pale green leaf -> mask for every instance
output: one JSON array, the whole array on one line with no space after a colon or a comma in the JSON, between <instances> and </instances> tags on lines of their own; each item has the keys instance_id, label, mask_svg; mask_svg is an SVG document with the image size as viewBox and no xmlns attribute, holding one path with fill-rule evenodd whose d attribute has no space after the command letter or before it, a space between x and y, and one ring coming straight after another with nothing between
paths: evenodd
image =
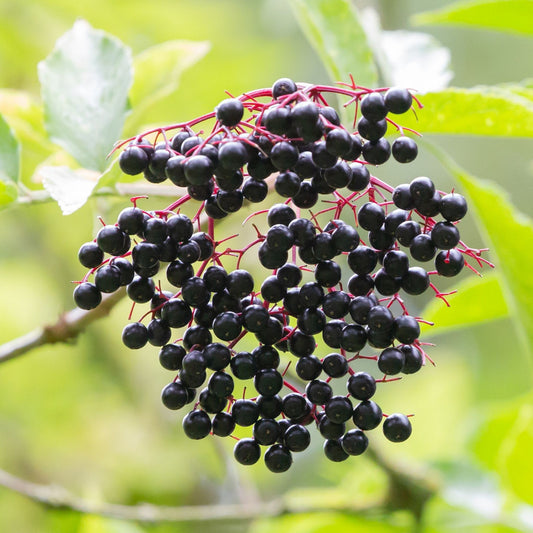
<instances>
[{"instance_id":1,"label":"pale green leaf","mask_svg":"<svg viewBox=\"0 0 533 533\"><path fill-rule=\"evenodd\" d=\"M15 184L19 178L20 152L20 148L19 143L10 127L7 123L2 115L0 115L0 174L3 176L1 181L9 180Z\"/></svg>"},{"instance_id":2,"label":"pale green leaf","mask_svg":"<svg viewBox=\"0 0 533 533\"><path fill-rule=\"evenodd\" d=\"M494 183L476 178L468 174L441 152L439 156L461 185L469 200L470 207L475 214L490 248L502 282L503 293L509 307L518 336L523 346L523 353L529 356L530 364L533 352L533 276L529 275L527 269L533 262L533 248L529 244L533 242L533 221L525 215L521 213L510 203L508 192Z\"/></svg>"},{"instance_id":3,"label":"pale green leaf","mask_svg":"<svg viewBox=\"0 0 533 533\"><path fill-rule=\"evenodd\" d=\"M129 94L132 111L126 122L126 130L133 130L142 120L147 121L146 112L147 108L173 93L177 89L182 73L202 59L210 49L210 44L205 41L198 42L181 40L174 40L165 42L151 47L134 57L134 81Z\"/></svg>"},{"instance_id":4,"label":"pale green leaf","mask_svg":"<svg viewBox=\"0 0 533 533\"><path fill-rule=\"evenodd\" d=\"M110 151L115 141L120 137L127 110L128 94L132 78L132 66L130 51L117 39L101 31L95 30L86 21L80 20L74 24L73 28L59 39L52 53L38 67L45 112L46 127L52 140L64 148L84 167L95 170L103 170L106 164L105 157Z\"/></svg>"},{"instance_id":5,"label":"pale green leaf","mask_svg":"<svg viewBox=\"0 0 533 533\"><path fill-rule=\"evenodd\" d=\"M496 411L492 409L487 414L483 423L472 441L472 448L477 457L485 467L498 472L507 488L526 503L533 504L533 494L531 490L531 480L533 476L533 461L531 457L531 451L533 447L533 413L532 396L528 395Z\"/></svg>"},{"instance_id":6,"label":"pale green leaf","mask_svg":"<svg viewBox=\"0 0 533 533\"><path fill-rule=\"evenodd\" d=\"M505 473L506 480L509 485L517 496L528 504L533 505L533 493L531 489L531 481L533 478L533 461L531 457L531 451L533 448L533 405L524 405L520 410L515 423L509 430L508 437L503 444L499 452L499 465Z\"/></svg>"},{"instance_id":7,"label":"pale green leaf","mask_svg":"<svg viewBox=\"0 0 533 533\"><path fill-rule=\"evenodd\" d=\"M412 531L408 516L407 520L398 520L398 515L391 516L389 520L374 520L358 515L349 515L338 513L311 513L309 514L296 514L274 519L266 519L258 521L252 526L250 533L299 533L328 533L351 532L379 533L408 532Z\"/></svg>"},{"instance_id":8,"label":"pale green leaf","mask_svg":"<svg viewBox=\"0 0 533 533\"><path fill-rule=\"evenodd\" d=\"M322 60L333 81L348 81L348 76L352 74L356 83L361 86L372 87L376 86L378 82L378 75L375 63L357 12L349 0L289 0L291 5L304 32Z\"/></svg>"},{"instance_id":9,"label":"pale green leaf","mask_svg":"<svg viewBox=\"0 0 533 533\"><path fill-rule=\"evenodd\" d=\"M417 14L411 19L415 25L436 24L471 26L521 34L533 35L533 2L529 0L476 0L465 2L456 2L438 10Z\"/></svg>"},{"instance_id":10,"label":"pale green leaf","mask_svg":"<svg viewBox=\"0 0 533 533\"><path fill-rule=\"evenodd\" d=\"M7 206L17 199L18 193L16 186L8 179L0 173L0 208L3 208Z\"/></svg>"},{"instance_id":11,"label":"pale green leaf","mask_svg":"<svg viewBox=\"0 0 533 533\"><path fill-rule=\"evenodd\" d=\"M466 328L492 320L504 318L509 315L509 310L502 290L500 276L497 272L486 274L482 277L469 277L456 286L457 293L445 297L450 305L450 309L439 299L434 298L422 313L425 320L433 322L434 326L422 324L422 330L426 336L436 335Z\"/></svg>"},{"instance_id":12,"label":"pale green leaf","mask_svg":"<svg viewBox=\"0 0 533 533\"><path fill-rule=\"evenodd\" d=\"M414 129L420 133L477 135L490 136L523 137L533 137L533 100L524 94L532 94L531 90L519 85L514 86L496 87L481 86L470 89L452 88L437 92L431 92L419 97L424 108L413 113L408 113L402 116L401 121L402 126Z\"/></svg>"},{"instance_id":13,"label":"pale green leaf","mask_svg":"<svg viewBox=\"0 0 533 533\"><path fill-rule=\"evenodd\" d=\"M85 169L80 169L74 170L65 166L44 166L39 169L38 173L43 182L45 188L59 205L64 215L71 214L84 205L97 184L98 174L99 173Z\"/></svg>"},{"instance_id":14,"label":"pale green leaf","mask_svg":"<svg viewBox=\"0 0 533 533\"><path fill-rule=\"evenodd\" d=\"M57 147L51 143L44 127L44 119L42 106L36 97L27 92L11 89L0 89L0 111L7 120L20 144L20 149L23 156L20 160L20 181L25 184L33 174L37 165L49 156Z\"/></svg>"},{"instance_id":15,"label":"pale green leaf","mask_svg":"<svg viewBox=\"0 0 533 533\"><path fill-rule=\"evenodd\" d=\"M385 84L389 86L414 87L423 92L440 90L448 86L453 74L450 68L451 52L432 36L425 33L402 30L390 31L383 31L379 15L375 9L367 8L361 11L361 20L364 27L368 42L374 53L374 59L378 65Z\"/></svg>"}]
</instances>

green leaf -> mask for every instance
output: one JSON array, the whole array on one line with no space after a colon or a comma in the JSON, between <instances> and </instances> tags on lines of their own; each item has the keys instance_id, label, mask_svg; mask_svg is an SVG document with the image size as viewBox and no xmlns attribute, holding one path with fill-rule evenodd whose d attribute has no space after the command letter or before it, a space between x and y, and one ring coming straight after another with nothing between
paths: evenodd
<instances>
[{"instance_id":1,"label":"green leaf","mask_svg":"<svg viewBox=\"0 0 533 533\"><path fill-rule=\"evenodd\" d=\"M374 87L378 82L378 75L372 52L369 46L357 12L349 0L290 0L291 5L304 32L322 60L333 81L347 81L349 74L353 75L355 81L359 86Z\"/></svg>"},{"instance_id":2,"label":"green leaf","mask_svg":"<svg viewBox=\"0 0 533 533\"><path fill-rule=\"evenodd\" d=\"M37 165L49 156L57 147L50 142L44 126L43 110L40 101L28 92L11 89L0 89L0 111L7 120L20 144L20 149L23 156L20 161L20 179L21 183L27 183L34 172Z\"/></svg>"},{"instance_id":3,"label":"green leaf","mask_svg":"<svg viewBox=\"0 0 533 533\"><path fill-rule=\"evenodd\" d=\"M507 487L518 497L529 504L533 504L533 494L531 490L531 481L533 474L533 462L531 458L531 451L533 447L533 408L531 395L498 411L491 410L490 416L476 436L472 443L472 447L477 456L486 467L498 471Z\"/></svg>"},{"instance_id":4,"label":"green leaf","mask_svg":"<svg viewBox=\"0 0 533 533\"><path fill-rule=\"evenodd\" d=\"M64 148L84 167L95 170L104 170L106 163L105 158L121 133L127 110L128 94L132 78L131 52L117 39L101 31L94 30L86 21L80 20L74 24L73 28L59 39L52 53L40 63L38 69L45 111L46 126L52 140Z\"/></svg>"},{"instance_id":5,"label":"green leaf","mask_svg":"<svg viewBox=\"0 0 533 533\"><path fill-rule=\"evenodd\" d=\"M491 250L491 254L496 258L495 263L501 277L503 293L511 312L518 337L523 346L523 353L528 356L531 367L533 352L533 278L527 269L533 262L533 247L529 245L533 242L533 221L525 215L521 213L510 203L508 192L492 182L476 178L468 174L446 155L440 153L438 156L461 184L463 190L469 198L469 205L475 214ZM531 372L531 368L523 370Z\"/></svg>"},{"instance_id":6,"label":"green leaf","mask_svg":"<svg viewBox=\"0 0 533 533\"><path fill-rule=\"evenodd\" d=\"M437 24L471 26L521 34L533 35L533 2L529 0L474 0L474 1L454 3L438 10L418 14L411 18L414 25Z\"/></svg>"},{"instance_id":7,"label":"green leaf","mask_svg":"<svg viewBox=\"0 0 533 533\"><path fill-rule=\"evenodd\" d=\"M5 180L3 175L0 172L0 208L3 208L7 206L17 199L18 191L15 185L9 180Z\"/></svg>"},{"instance_id":8,"label":"green leaf","mask_svg":"<svg viewBox=\"0 0 533 533\"><path fill-rule=\"evenodd\" d=\"M80 169L74 170L66 166L44 166L39 169L39 174L42 179L45 188L59 205L64 215L71 214L84 205L97 184L98 174L99 173L85 169Z\"/></svg>"},{"instance_id":9,"label":"green leaf","mask_svg":"<svg viewBox=\"0 0 533 533\"><path fill-rule=\"evenodd\" d=\"M433 322L434 326L423 324L421 328L425 335L436 335L466 328L492 320L504 318L510 314L502 289L500 275L496 272L487 274L482 277L469 277L456 286L457 293L446 297L451 308L447 307L440 299L434 298L422 313L425 320Z\"/></svg>"},{"instance_id":10,"label":"green leaf","mask_svg":"<svg viewBox=\"0 0 533 533\"><path fill-rule=\"evenodd\" d=\"M20 152L20 148L19 143L10 127L7 123L2 115L0 115L0 172L1 180L4 181L8 180L14 183L18 182L19 178Z\"/></svg>"},{"instance_id":11,"label":"green leaf","mask_svg":"<svg viewBox=\"0 0 533 533\"><path fill-rule=\"evenodd\" d=\"M199 42L179 40L165 42L151 47L134 57L134 81L130 93L130 99L132 111L126 122L126 130L133 131L144 120L147 108L173 93L178 87L182 73L199 61L206 55L210 48L210 44L205 41Z\"/></svg>"},{"instance_id":12,"label":"green leaf","mask_svg":"<svg viewBox=\"0 0 533 533\"><path fill-rule=\"evenodd\" d=\"M0 115L0 208L7 206L17 198L18 194L18 190L16 184L19 180L20 166L20 145L13 132L1 114Z\"/></svg>"},{"instance_id":13,"label":"green leaf","mask_svg":"<svg viewBox=\"0 0 533 533\"><path fill-rule=\"evenodd\" d=\"M531 480L533 477L533 462L531 459L531 451L533 448L533 405L525 405L520 409L515 424L508 431L508 436L500 450L499 455L499 459L500 465L506 474L506 480L513 491L518 497L530 505L533 504L533 493L531 490Z\"/></svg>"},{"instance_id":14,"label":"green leaf","mask_svg":"<svg viewBox=\"0 0 533 533\"><path fill-rule=\"evenodd\" d=\"M394 520L399 515L389 515L390 519L374 520L359 515L355 516L338 513L327 513L296 514L269 520L265 519L258 521L252 527L249 533L270 533L274 531L278 533L336 533L349 531L371 533L408 532L413 530L406 520Z\"/></svg>"},{"instance_id":15,"label":"green leaf","mask_svg":"<svg viewBox=\"0 0 533 533\"><path fill-rule=\"evenodd\" d=\"M420 96L420 100L424 107L414 115L409 113L402 116L401 126L412 128L421 133L454 134L517 137L533 137L533 101L529 95L533 95L533 91L520 85L511 86L493 87L481 86L470 89L452 88L437 92L433 92Z\"/></svg>"}]
</instances>

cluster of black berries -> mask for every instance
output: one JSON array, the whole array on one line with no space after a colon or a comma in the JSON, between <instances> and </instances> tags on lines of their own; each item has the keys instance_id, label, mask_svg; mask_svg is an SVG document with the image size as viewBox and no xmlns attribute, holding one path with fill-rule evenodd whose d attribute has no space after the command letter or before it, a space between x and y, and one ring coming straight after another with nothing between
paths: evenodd
<instances>
[{"instance_id":1,"label":"cluster of black berries","mask_svg":"<svg viewBox=\"0 0 533 533\"><path fill-rule=\"evenodd\" d=\"M309 425L315 425L323 439L325 456L336 462L364 452L368 445L367 431L382 425L384 435L393 442L405 441L411 434L411 421L403 414L385 415L373 398L378 384L419 371L428 358L419 340L421 319L410 316L401 294L420 295L430 287L443 298L429 276L454 276L462 270L467 255L481 263L480 253L462 244L456 224L468 211L464 196L438 192L430 178L420 177L394 188L371 175L369 165L383 164L391 155L402 164L414 160L418 145L403 134L390 145L384 137L389 124L397 126L387 115L409 111L414 97L405 89L368 90L298 84L283 78L272 87L222 101L212 113L188 123L162 128L127 141L119 157L120 168L127 174L143 174L148 181L158 183L168 179L188 192L161 211L147 212L134 205L121 211L116 224L102 227L94 240L79 248L79 262L90 270L74 291L75 302L83 309L93 309L102 301L102 293L112 293L123 285L134 304L150 303L150 308L139 320L127 324L121 336L125 345L135 350L149 343L160 348L159 361L163 367L178 374L162 391L162 403L171 410L191 406L182 423L186 436L198 440L208 435L233 436L236 426L253 427L252 437L237 439L233 454L241 464L256 464L265 445L264 463L274 472L284 472L292 463L292 453L305 450L310 443ZM236 212L247 202L261 202L268 196L269 182L286 202L272 205L266 211L268 228L241 249L219 247L223 240L215 240L215 220ZM323 96L329 92L348 95L361 111L356 133L347 131ZM255 257L270 273L259 283L240 262ZM210 118L215 121L211 133L202 138L191 127ZM179 210L193 199L202 203L192 219ZM249 351L237 349L239 341L252 333L256 347ZM375 362L377 378L356 366L363 360ZM241 398L234 394L235 380L250 381ZM154 133L166 140L155 144L147 138ZM325 207L315 214L311 210L321 199ZM434 270L427 271L420 263L434 261ZM342 391L336 390L339 377L347 383ZM295 375L286 373L292 361ZM165 133L177 130L168 141Z\"/></svg>"}]
</instances>

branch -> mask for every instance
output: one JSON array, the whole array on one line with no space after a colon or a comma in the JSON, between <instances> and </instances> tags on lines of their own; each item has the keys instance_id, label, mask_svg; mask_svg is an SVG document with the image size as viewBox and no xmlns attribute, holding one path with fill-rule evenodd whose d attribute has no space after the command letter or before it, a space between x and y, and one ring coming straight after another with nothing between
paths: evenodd
<instances>
[{"instance_id":1,"label":"branch","mask_svg":"<svg viewBox=\"0 0 533 533\"><path fill-rule=\"evenodd\" d=\"M324 505L317 505L313 498L307 504L300 498L293 499L289 496L267 502L261 502L254 499L237 504L226 504L187 506L161 506L145 503L130 506L103 502L94 502L75 496L61 486L38 484L21 479L0 469L0 485L49 507L67 509L81 513L99 515L118 519L145 522L190 522L201 523L217 521L248 521L260 518L273 518L288 514L331 512L362 515L372 515L401 509L411 511L419 525L425 504L437 492L438 486L432 473L413 473L412 465L399 468L395 463L390 462L374 450L367 450L368 457L385 471L389 479L389 490L384 498L369 501L335 505L329 502Z\"/></svg>"},{"instance_id":2,"label":"branch","mask_svg":"<svg viewBox=\"0 0 533 533\"><path fill-rule=\"evenodd\" d=\"M77 308L69 311L61 315L55 324L46 325L0 346L0 363L16 358L42 345L71 341L84 331L87 326L96 320L108 315L113 308L126 294L125 288L123 288L112 294L104 296L99 306L93 310L85 311Z\"/></svg>"},{"instance_id":3,"label":"branch","mask_svg":"<svg viewBox=\"0 0 533 533\"><path fill-rule=\"evenodd\" d=\"M153 505L145 503L131 506L101 502L92 502L73 495L60 486L38 484L16 477L0 469L0 485L49 507L67 509L86 514L91 514L105 516L117 519L145 522L193 522L200 523L216 521L248 521L259 518L270 518L288 514L294 514L324 512L339 512L357 514L364 514L373 513L383 508L380 502L335 507L326 505L321 507L312 504L307 506L299 500L295 505L278 499L268 502L236 504L185 506L174 507Z\"/></svg>"}]
</instances>

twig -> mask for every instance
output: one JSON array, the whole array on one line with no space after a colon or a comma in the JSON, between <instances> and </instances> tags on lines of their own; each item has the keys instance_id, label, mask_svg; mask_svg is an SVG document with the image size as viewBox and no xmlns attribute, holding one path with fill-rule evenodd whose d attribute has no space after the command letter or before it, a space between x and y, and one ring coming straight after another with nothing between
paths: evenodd
<instances>
[{"instance_id":1,"label":"twig","mask_svg":"<svg viewBox=\"0 0 533 533\"><path fill-rule=\"evenodd\" d=\"M194 522L199 523L217 521L247 521L259 518L280 516L284 514L317 513L326 511L359 514L375 513L383 508L380 501L363 504L355 504L347 506L327 506L318 507L313 504L307 506L300 501L296 504L278 499L268 502L237 504L224 504L172 507L155 505L144 503L132 506L100 502L93 502L77 497L60 486L38 484L16 477L0 469L0 485L49 507L67 509L86 514L100 515L125 520L132 520L142 522Z\"/></svg>"},{"instance_id":2,"label":"twig","mask_svg":"<svg viewBox=\"0 0 533 533\"><path fill-rule=\"evenodd\" d=\"M88 311L84 311L77 308L69 311L61 315L55 324L46 325L28 333L18 338L8 342L0 346L0 363L16 358L40 346L60 342L67 342L77 337L90 324L96 320L108 315L113 308L126 294L125 287L118 291L103 298L101 304L95 309Z\"/></svg>"}]
</instances>

